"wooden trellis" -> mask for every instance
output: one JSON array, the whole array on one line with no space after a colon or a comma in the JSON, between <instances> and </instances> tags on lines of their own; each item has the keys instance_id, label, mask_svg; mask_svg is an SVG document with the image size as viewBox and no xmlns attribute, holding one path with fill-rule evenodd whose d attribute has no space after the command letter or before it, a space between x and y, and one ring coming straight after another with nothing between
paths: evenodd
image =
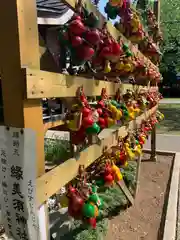
<instances>
[{"instance_id":1,"label":"wooden trellis","mask_svg":"<svg viewBox=\"0 0 180 240\"><path fill-rule=\"evenodd\" d=\"M86 96L95 96L100 94L102 87L106 87L107 91L109 95L114 95L118 88L128 89L133 87L129 84L120 86L119 84L110 82L63 75L40 70L40 60L36 4L35 0L12 0L10 1L0 1L0 27L2 33L0 39L0 69L4 110L4 125L13 127L26 128L30 128L36 131L37 141L36 145L37 151L37 203L38 207L45 205L48 198L59 190L59 189L76 176L80 164L88 166L102 155L104 147L116 145L118 140L118 136L125 137L129 130L144 119L146 119L156 111L157 106L148 111L129 124L128 128L124 126L113 130L109 130L107 137L102 139L100 145L94 144L86 149L86 152L81 152L78 161L74 158L70 159L64 163L45 174L44 141L44 132L51 127L63 124L63 121L57 121L54 123L50 123L43 125L43 118L42 113L41 98L62 97L75 97L77 88L83 85ZM108 21L107 28L111 35L116 39L120 37L125 38ZM88 0L85 6L100 15L94 7ZM67 0L66 2L73 10L75 7L75 0ZM131 44L131 49L138 54L142 56L138 49ZM47 232L46 236L43 240L48 239L48 220L45 224ZM148 64L152 65L156 69L158 68L148 59ZM85 158L88 154L88 159Z\"/></svg>"}]
</instances>

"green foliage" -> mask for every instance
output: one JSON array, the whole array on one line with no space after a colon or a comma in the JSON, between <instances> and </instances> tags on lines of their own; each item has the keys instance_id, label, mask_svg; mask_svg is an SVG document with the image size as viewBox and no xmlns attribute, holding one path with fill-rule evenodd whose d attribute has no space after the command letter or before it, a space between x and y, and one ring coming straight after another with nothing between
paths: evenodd
<instances>
[{"instance_id":1,"label":"green foliage","mask_svg":"<svg viewBox=\"0 0 180 240\"><path fill-rule=\"evenodd\" d=\"M45 140L45 157L46 161L47 161L53 164L56 164L66 160L66 159L70 158L70 143L68 141L62 140L56 139L58 140L46 139Z\"/></svg>"},{"instance_id":2,"label":"green foliage","mask_svg":"<svg viewBox=\"0 0 180 240\"><path fill-rule=\"evenodd\" d=\"M160 14L161 22L161 27L163 31L165 44L168 45L169 41L170 40L174 38L178 39L180 36L180 24L179 26L180 20L180 1L178 0L161 0L161 10Z\"/></svg>"},{"instance_id":3,"label":"green foliage","mask_svg":"<svg viewBox=\"0 0 180 240\"><path fill-rule=\"evenodd\" d=\"M178 0L161 0L160 5L160 27L163 33L163 38L164 40L162 45L161 43L160 49L163 55L162 56L162 60L160 66L160 70L163 76L163 85L167 85L171 86L172 84L176 82L176 73L180 71L180 13L180 1ZM149 6L152 10L154 5L154 0L138 0L136 6L136 7L141 13L142 19L143 17L143 21L144 27L146 24L146 16L147 18L146 10Z\"/></svg>"},{"instance_id":4,"label":"green foliage","mask_svg":"<svg viewBox=\"0 0 180 240\"><path fill-rule=\"evenodd\" d=\"M163 32L163 36L164 40L163 44L161 47L161 51L163 52L163 56L161 64L160 69L163 75L164 82L167 86L168 81L170 86L171 85L176 81L176 73L180 71L180 1L178 0L161 0L161 16L160 14L161 22L161 28Z\"/></svg>"},{"instance_id":5,"label":"green foliage","mask_svg":"<svg viewBox=\"0 0 180 240\"><path fill-rule=\"evenodd\" d=\"M124 169L123 176L125 182L130 191L133 192L134 189L136 185L136 172L137 162L133 161L132 161L130 162L129 162L128 166Z\"/></svg>"},{"instance_id":6,"label":"green foliage","mask_svg":"<svg viewBox=\"0 0 180 240\"><path fill-rule=\"evenodd\" d=\"M108 220L109 219L105 218L103 219L97 223L97 225L96 229L92 229L91 227L82 229L83 230L78 233L78 234L74 236L74 240L103 240L105 235L106 235L108 227Z\"/></svg>"}]
</instances>

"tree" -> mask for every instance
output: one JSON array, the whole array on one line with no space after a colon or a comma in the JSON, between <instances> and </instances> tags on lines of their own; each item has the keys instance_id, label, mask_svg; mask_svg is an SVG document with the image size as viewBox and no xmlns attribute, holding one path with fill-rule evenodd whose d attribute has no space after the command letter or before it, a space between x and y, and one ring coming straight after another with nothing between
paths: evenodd
<instances>
[{"instance_id":1,"label":"tree","mask_svg":"<svg viewBox=\"0 0 180 240\"><path fill-rule=\"evenodd\" d=\"M180 1L178 0L161 0L161 16L160 14L161 22L161 27L163 31L164 37L165 42L168 43L168 40L175 37L176 39L180 37L180 25L179 27L180 19Z\"/></svg>"},{"instance_id":2,"label":"tree","mask_svg":"<svg viewBox=\"0 0 180 240\"><path fill-rule=\"evenodd\" d=\"M160 69L163 76L163 84L166 85L172 86L172 85L176 80L176 73L180 71L180 13L180 1L178 0L161 0L161 23L160 25L163 32L163 35L164 41L161 47L162 55L163 53Z\"/></svg>"}]
</instances>

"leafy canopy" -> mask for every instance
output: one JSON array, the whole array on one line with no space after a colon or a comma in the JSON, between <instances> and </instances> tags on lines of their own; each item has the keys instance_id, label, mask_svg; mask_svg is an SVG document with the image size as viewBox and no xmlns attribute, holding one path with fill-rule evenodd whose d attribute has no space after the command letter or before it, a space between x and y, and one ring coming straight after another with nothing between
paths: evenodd
<instances>
[{"instance_id":1,"label":"leafy canopy","mask_svg":"<svg viewBox=\"0 0 180 240\"><path fill-rule=\"evenodd\" d=\"M161 25L160 25L163 32L163 35L164 41L161 47L161 50L163 54L162 60L160 68L162 73L168 76L172 74L173 79L176 72L180 72L180 1L178 0L161 0L161 9L160 13Z\"/></svg>"}]
</instances>

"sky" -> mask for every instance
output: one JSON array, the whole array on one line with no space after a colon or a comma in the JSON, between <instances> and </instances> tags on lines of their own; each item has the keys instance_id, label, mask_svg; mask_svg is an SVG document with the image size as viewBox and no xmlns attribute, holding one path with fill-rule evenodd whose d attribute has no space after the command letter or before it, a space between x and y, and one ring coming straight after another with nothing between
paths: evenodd
<instances>
[{"instance_id":1,"label":"sky","mask_svg":"<svg viewBox=\"0 0 180 240\"><path fill-rule=\"evenodd\" d=\"M106 13L104 12L104 8L106 5L108 1L109 0L100 0L98 7L99 7L99 11L106 17L107 17ZM114 24L117 20L118 22L119 17L118 16L115 20L111 20L110 18L110 21Z\"/></svg>"},{"instance_id":2,"label":"sky","mask_svg":"<svg viewBox=\"0 0 180 240\"><path fill-rule=\"evenodd\" d=\"M103 12L103 15L105 15L104 8L106 4L108 1L109 0L100 0L99 5L99 9L102 14Z\"/></svg>"},{"instance_id":3,"label":"sky","mask_svg":"<svg viewBox=\"0 0 180 240\"><path fill-rule=\"evenodd\" d=\"M106 4L108 2L108 0L100 0L100 2L99 2L99 9L101 11L101 13L103 13L103 15L106 14L104 13L104 8ZM131 0L131 2L135 2L133 0ZM154 0L151 0L151 1L154 1ZM136 1L136 0L135 0Z\"/></svg>"}]
</instances>

